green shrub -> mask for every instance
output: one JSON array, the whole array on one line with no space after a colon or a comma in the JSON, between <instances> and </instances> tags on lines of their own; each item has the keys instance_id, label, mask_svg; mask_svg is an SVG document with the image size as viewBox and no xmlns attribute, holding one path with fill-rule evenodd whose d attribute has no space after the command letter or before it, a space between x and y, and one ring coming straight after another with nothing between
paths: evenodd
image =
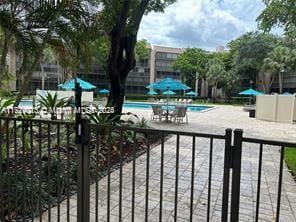
<instances>
[{"instance_id":1,"label":"green shrub","mask_svg":"<svg viewBox=\"0 0 296 222\"><path fill-rule=\"evenodd\" d=\"M296 176L296 148L285 148L285 150L284 157L288 167L293 175Z\"/></svg>"},{"instance_id":2,"label":"green shrub","mask_svg":"<svg viewBox=\"0 0 296 222\"><path fill-rule=\"evenodd\" d=\"M135 124L136 127L141 128L149 128L148 124L148 120L143 117Z\"/></svg>"},{"instance_id":3,"label":"green shrub","mask_svg":"<svg viewBox=\"0 0 296 222\"><path fill-rule=\"evenodd\" d=\"M32 178L30 176L25 174L21 172L17 172L11 175L5 174L4 173L3 177L3 185L4 199L0 201L0 202L4 208L4 214L6 219L15 219L15 213L17 212L18 215L38 215L39 209L39 203L41 203L41 206L48 201L48 194L44 190L42 186L40 191L39 186L39 181L35 174Z\"/></svg>"}]
</instances>

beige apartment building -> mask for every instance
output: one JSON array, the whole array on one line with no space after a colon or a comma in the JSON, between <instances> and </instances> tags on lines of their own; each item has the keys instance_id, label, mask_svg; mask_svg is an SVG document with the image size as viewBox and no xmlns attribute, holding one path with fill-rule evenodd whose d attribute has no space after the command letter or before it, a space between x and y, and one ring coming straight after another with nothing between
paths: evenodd
<instances>
[{"instance_id":1,"label":"beige apartment building","mask_svg":"<svg viewBox=\"0 0 296 222\"><path fill-rule=\"evenodd\" d=\"M175 48L164 46L151 45L147 45L150 51L149 57L144 59L139 59L136 64L136 66L130 73L126 82L126 95L145 95L149 90L145 87L149 84L160 80L166 77L170 77L181 81L182 77L182 73L178 70L173 69L173 65L178 56L187 49L181 48ZM63 69L57 64L43 64L44 72L41 72L39 67L33 75L30 85L29 94L34 94L36 89L55 90L58 88L58 84L65 80L65 73L63 73ZM88 81L97 86L98 89L104 88L108 88L108 79L106 74L99 64L93 64L90 70L87 71L82 68L78 70L78 76ZM284 86L284 91L296 92L296 75L288 73L285 75ZM210 92L208 83L203 83L196 78L195 88L192 90L199 92L200 96L207 97ZM9 71L15 76L17 64L17 59L14 50L10 50L10 54L8 58ZM18 90L21 83L21 77L15 77L9 84L12 91ZM272 86L272 91L276 92L278 87L277 79ZM218 46L215 51L225 51L224 46ZM245 86L242 80L240 87L245 88L249 87L249 85Z\"/></svg>"}]
</instances>

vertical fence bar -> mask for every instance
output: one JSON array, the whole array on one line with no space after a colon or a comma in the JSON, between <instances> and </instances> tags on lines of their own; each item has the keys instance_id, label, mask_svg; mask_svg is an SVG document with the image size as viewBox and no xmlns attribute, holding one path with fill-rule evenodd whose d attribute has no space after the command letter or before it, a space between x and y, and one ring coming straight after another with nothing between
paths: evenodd
<instances>
[{"instance_id":1,"label":"vertical fence bar","mask_svg":"<svg viewBox=\"0 0 296 222\"><path fill-rule=\"evenodd\" d=\"M38 137L39 135L38 142L38 150L39 154L38 158L39 178L39 193L41 193L41 188L42 180L41 182L42 176L42 126L41 122L39 122L38 127ZM42 196L38 195L38 199L39 217L39 221L42 222L42 204L41 197Z\"/></svg>"},{"instance_id":2,"label":"vertical fence bar","mask_svg":"<svg viewBox=\"0 0 296 222\"><path fill-rule=\"evenodd\" d=\"M209 179L208 186L208 192L207 209L207 221L209 222L210 220L210 215L211 199L211 188L212 172L212 164L213 148L213 138L211 138L210 141L210 146L209 163L209 176L208 181Z\"/></svg>"},{"instance_id":3,"label":"vertical fence bar","mask_svg":"<svg viewBox=\"0 0 296 222\"><path fill-rule=\"evenodd\" d=\"M14 174L17 174L18 172L18 156L17 151L17 127L16 120L13 120L13 139L14 157ZM18 201L16 197L14 201L15 207L15 217L17 221L18 215ZM23 130L23 123L22 121L21 130L21 134L20 138L23 146L24 141ZM17 198L18 194L18 187L16 184L15 189L15 195ZM14 182L17 184L17 181ZM22 147L23 149L25 148L23 147ZM24 191L23 193L25 193ZM23 157L24 159L24 156Z\"/></svg>"},{"instance_id":4,"label":"vertical fence bar","mask_svg":"<svg viewBox=\"0 0 296 222\"><path fill-rule=\"evenodd\" d=\"M280 213L281 196L282 188L282 183L283 169L283 165L284 153L285 147L283 146L281 146L280 164L279 173L278 191L277 204L276 221L277 222L279 221Z\"/></svg>"},{"instance_id":5,"label":"vertical fence bar","mask_svg":"<svg viewBox=\"0 0 296 222\"><path fill-rule=\"evenodd\" d=\"M6 123L6 158L7 178L7 182L8 196L7 200L8 206L8 219L9 221L12 220L11 215L11 203L10 194L11 190L10 189L11 183L10 178L11 174L10 169L10 139L9 124L9 120L6 120L5 125Z\"/></svg>"},{"instance_id":6,"label":"vertical fence bar","mask_svg":"<svg viewBox=\"0 0 296 222\"><path fill-rule=\"evenodd\" d=\"M132 180L132 222L136 221L135 220L135 214L134 216L135 212L135 185L136 169L136 143L137 145L136 138L136 133L134 130L133 139L134 143L133 148L133 165L132 169L133 167Z\"/></svg>"},{"instance_id":7,"label":"vertical fence bar","mask_svg":"<svg viewBox=\"0 0 296 222\"><path fill-rule=\"evenodd\" d=\"M22 152L23 157L21 166L22 167L22 171L23 175L26 175L26 171L25 170L26 166L25 162L26 164L26 158L25 141L25 136L27 135L25 135L27 128L25 130L25 126L27 127L28 122L26 121L22 121ZM27 193L23 192L23 198L22 202L25 203L26 203L26 194ZM26 188L26 181L24 181L22 185L23 186L23 190L27 189ZM24 222L25 220L25 216L26 215L22 214L22 221ZM16 208L17 210L17 205ZM16 217L17 219L17 214ZM17 163L16 161L15 163Z\"/></svg>"},{"instance_id":8,"label":"vertical fence bar","mask_svg":"<svg viewBox=\"0 0 296 222\"><path fill-rule=\"evenodd\" d=\"M89 176L90 171L90 167L89 163L90 159L90 154L89 149L87 145L89 140L89 132L88 125L87 121L83 120L82 120L80 124L81 124L78 128L77 146L78 150L78 155L77 178L77 221L80 222L88 222L89 220L90 204L90 190L89 182L90 174Z\"/></svg>"},{"instance_id":9,"label":"vertical fence bar","mask_svg":"<svg viewBox=\"0 0 296 222\"><path fill-rule=\"evenodd\" d=\"M1 146L3 145L2 138L2 121L0 118L0 150L1 148L0 157L0 200L3 201L4 201L3 188L3 179L1 178L4 178L2 165L3 161L2 152L3 147ZM0 212L1 210L0 220L4 221L4 208L3 204L0 204Z\"/></svg>"},{"instance_id":10,"label":"vertical fence bar","mask_svg":"<svg viewBox=\"0 0 296 222\"><path fill-rule=\"evenodd\" d=\"M232 130L230 129L226 129L225 134L225 142L224 159L224 163L223 182L223 187L222 206L222 214L221 221L223 222L227 222L228 216L229 188L230 169L231 163L230 164L231 158L231 152L232 146L231 148L232 136Z\"/></svg>"},{"instance_id":11,"label":"vertical fence bar","mask_svg":"<svg viewBox=\"0 0 296 222\"><path fill-rule=\"evenodd\" d=\"M61 190L60 186L61 180L60 182L61 168L60 149L60 125L58 122L57 127L57 159L58 162L57 167L57 174L58 178L57 183L57 191L58 195L57 200L57 221L60 222L60 212L61 214L60 205Z\"/></svg>"},{"instance_id":12,"label":"vertical fence bar","mask_svg":"<svg viewBox=\"0 0 296 222\"><path fill-rule=\"evenodd\" d=\"M47 175L48 173L47 181L49 185L51 182L51 161L52 163L51 156L51 126L49 122L47 125L47 147L48 163ZM48 220L51 221L51 200L52 199L48 198L48 204L47 202L48 208ZM48 186L48 189L47 191L50 195L51 191L51 187L53 186Z\"/></svg>"},{"instance_id":13,"label":"vertical fence bar","mask_svg":"<svg viewBox=\"0 0 296 222\"><path fill-rule=\"evenodd\" d=\"M162 133L161 138L161 156L160 173L160 192L159 209L159 221L161 222L162 220L162 213L163 197L163 176L164 160L164 136Z\"/></svg>"},{"instance_id":14,"label":"vertical fence bar","mask_svg":"<svg viewBox=\"0 0 296 222\"><path fill-rule=\"evenodd\" d=\"M95 180L95 221L98 222L99 220L98 216L99 217L98 213L99 211L98 207L99 203L98 204L99 192L99 159L99 129L97 126L96 131L96 141L95 148L96 166L96 170L95 175L96 173Z\"/></svg>"},{"instance_id":15,"label":"vertical fence bar","mask_svg":"<svg viewBox=\"0 0 296 222\"><path fill-rule=\"evenodd\" d=\"M67 213L66 211L67 217L67 222L70 222L70 174L71 176L70 171L71 171L70 168L70 129L68 124L67 123L66 130L66 140L67 158L67 188L66 186L67 190Z\"/></svg>"},{"instance_id":16,"label":"vertical fence bar","mask_svg":"<svg viewBox=\"0 0 296 222\"><path fill-rule=\"evenodd\" d=\"M34 142L33 144L34 137L33 126L33 122L31 119L30 124L30 161L31 159L30 166L30 182L31 190L33 190L33 177L34 173L33 171L34 167L33 150L33 146ZM31 214L31 221L33 222L34 220L34 214L32 209ZM33 192L31 192L30 197L31 199L33 195Z\"/></svg>"},{"instance_id":17,"label":"vertical fence bar","mask_svg":"<svg viewBox=\"0 0 296 222\"><path fill-rule=\"evenodd\" d=\"M123 176L123 169L122 171L123 163L123 132L121 128L120 133L120 162L119 179L119 222L123 221L122 220L122 192Z\"/></svg>"},{"instance_id":18,"label":"vertical fence bar","mask_svg":"<svg viewBox=\"0 0 296 222\"><path fill-rule=\"evenodd\" d=\"M108 139L109 145L108 145L107 162L107 174L108 172L107 181L107 222L111 221L110 220L110 195L111 177L111 170L110 172L111 165L110 160L111 162L112 143L111 136L112 130L110 126L109 130Z\"/></svg>"},{"instance_id":19,"label":"vertical fence bar","mask_svg":"<svg viewBox=\"0 0 296 222\"><path fill-rule=\"evenodd\" d=\"M192 141L192 159L191 176L191 187L190 204L190 221L193 221L193 208L194 192L194 182L195 166L195 148L196 138L197 137L193 136Z\"/></svg>"},{"instance_id":20,"label":"vertical fence bar","mask_svg":"<svg viewBox=\"0 0 296 222\"><path fill-rule=\"evenodd\" d=\"M174 212L174 222L177 222L178 204L178 188L179 172L179 150L180 136L181 135L177 134L176 147L176 163L175 180L175 195Z\"/></svg>"},{"instance_id":21,"label":"vertical fence bar","mask_svg":"<svg viewBox=\"0 0 296 222\"><path fill-rule=\"evenodd\" d=\"M255 221L258 221L259 212L260 198L260 193L261 181L261 177L262 161L262 155L263 149L263 145L261 142L259 152L259 157L258 174L257 188L256 205L256 210Z\"/></svg>"},{"instance_id":22,"label":"vertical fence bar","mask_svg":"<svg viewBox=\"0 0 296 222\"><path fill-rule=\"evenodd\" d=\"M240 195L240 189L241 169L241 165L242 145L242 139L243 131L239 129L235 129L237 130L234 130L234 144L232 160L233 165L232 178L232 184L231 205L231 221L239 221L239 215Z\"/></svg>"},{"instance_id":23,"label":"vertical fence bar","mask_svg":"<svg viewBox=\"0 0 296 222\"><path fill-rule=\"evenodd\" d=\"M148 212L149 204L148 206L149 202L149 175L150 159L150 150L149 139L149 135L148 133L147 140L147 150L146 155L147 153L146 166L146 191L145 208L145 221L148 222Z\"/></svg>"}]
</instances>

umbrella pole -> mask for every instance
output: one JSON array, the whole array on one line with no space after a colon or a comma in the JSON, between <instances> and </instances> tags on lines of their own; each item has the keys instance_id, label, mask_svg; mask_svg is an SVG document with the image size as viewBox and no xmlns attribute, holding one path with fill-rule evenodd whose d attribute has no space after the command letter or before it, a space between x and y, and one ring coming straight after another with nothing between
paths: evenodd
<instances>
[{"instance_id":1,"label":"umbrella pole","mask_svg":"<svg viewBox=\"0 0 296 222\"><path fill-rule=\"evenodd\" d=\"M250 94L249 99L249 105L251 105L251 98L252 96Z\"/></svg>"},{"instance_id":2,"label":"umbrella pole","mask_svg":"<svg viewBox=\"0 0 296 222\"><path fill-rule=\"evenodd\" d=\"M169 95L167 95L167 102L166 115L166 120L168 123L168 116L169 110L168 109L169 99Z\"/></svg>"}]
</instances>

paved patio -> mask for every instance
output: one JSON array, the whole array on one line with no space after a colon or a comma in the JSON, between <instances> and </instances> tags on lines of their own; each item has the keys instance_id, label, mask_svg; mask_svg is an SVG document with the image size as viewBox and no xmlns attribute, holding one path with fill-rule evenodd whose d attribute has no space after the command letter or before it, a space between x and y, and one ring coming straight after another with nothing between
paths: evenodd
<instances>
[{"instance_id":1,"label":"paved patio","mask_svg":"<svg viewBox=\"0 0 296 222\"><path fill-rule=\"evenodd\" d=\"M202 113L189 113L189 125L182 125L166 124L154 122L150 124L156 128L180 130L224 134L226 128L240 128L244 129L244 135L253 137L296 141L296 125L266 122L248 118L248 114L242 111L242 107L219 107L216 109ZM260 212L259 221L273 221L275 217L280 154L278 147L265 146L263 154ZM255 216L258 163L258 145L250 144L244 144L243 150L242 171L240 217L240 221L254 221ZM196 138L194 193L194 210L193 221L206 221L208 189L209 147L209 139ZM178 221L189 221L191 177L192 137L180 137L180 158L178 198ZM164 160L163 211L163 221L173 221L175 186L176 137L171 137L165 144ZM224 149L224 141L214 140L212 181L210 221L220 221L221 213ZM159 211L160 165L161 147L157 146L151 150L149 182L149 221L159 221ZM285 165L284 168L281 211L280 221L289 222L296 221L296 184ZM146 154L136 159L135 221L144 221L145 210L146 170ZM123 221L131 221L132 163L123 166ZM111 175L111 221L118 221L119 200L119 171L115 171ZM99 181L99 221L106 221L107 203L107 177ZM95 186L91 185L91 221L95 221ZM71 221L76 221L76 196L71 196L70 207ZM150 119L151 111L136 109L128 110ZM61 221L66 221L66 201L61 206ZM56 208L52 208L52 214L56 216ZM43 214L44 222L47 218L47 214Z\"/></svg>"}]
</instances>

